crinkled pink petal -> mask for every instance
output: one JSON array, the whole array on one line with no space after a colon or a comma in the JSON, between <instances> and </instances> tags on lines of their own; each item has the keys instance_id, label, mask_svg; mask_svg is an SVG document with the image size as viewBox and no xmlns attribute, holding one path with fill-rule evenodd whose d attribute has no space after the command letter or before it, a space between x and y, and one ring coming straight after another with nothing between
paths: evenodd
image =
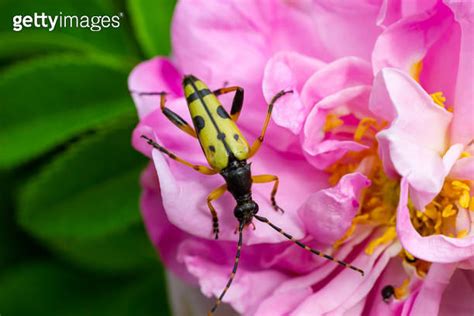
<instances>
[{"instance_id":1,"label":"crinkled pink petal","mask_svg":"<svg viewBox=\"0 0 474 316\"><path fill-rule=\"evenodd\" d=\"M304 224L308 233L318 242L327 244L331 244L343 236L352 223L353 218L359 209L359 202L361 190L368 187L371 183L369 179L360 173L354 173L343 176L335 187L322 190L312 194L306 201L304 205L299 209L298 213Z\"/></svg>"},{"instance_id":2,"label":"crinkled pink petal","mask_svg":"<svg viewBox=\"0 0 474 316\"><path fill-rule=\"evenodd\" d=\"M437 1L435 0L420 0L416 1L408 0L383 0L377 19L377 25L380 25L386 27L396 22L402 18L425 12L432 8Z\"/></svg>"},{"instance_id":3,"label":"crinkled pink petal","mask_svg":"<svg viewBox=\"0 0 474 316\"><path fill-rule=\"evenodd\" d=\"M415 300L411 309L410 315L414 316L437 315L439 310L442 296L445 289L448 285L451 278L456 268L456 264L445 264L433 263L430 267L429 271L424 280L421 288Z\"/></svg>"},{"instance_id":4,"label":"crinkled pink petal","mask_svg":"<svg viewBox=\"0 0 474 316\"><path fill-rule=\"evenodd\" d=\"M468 158L464 158L457 160L450 172L449 176L450 178L468 180L474 180L474 157L466 157Z\"/></svg>"},{"instance_id":5,"label":"crinkled pink petal","mask_svg":"<svg viewBox=\"0 0 474 316\"><path fill-rule=\"evenodd\" d=\"M344 156L347 152L356 152L361 151L368 148L367 146L361 144L354 141L333 140L329 140L323 141L319 143L315 142L310 138L306 138L304 145L305 153L308 160L313 166L319 169L324 170Z\"/></svg>"},{"instance_id":6,"label":"crinkled pink petal","mask_svg":"<svg viewBox=\"0 0 474 316\"><path fill-rule=\"evenodd\" d=\"M185 266L177 260L178 245L188 238L189 235L180 230L175 226L170 223L166 216L162 203L158 180L156 176L156 172L152 164L150 164L143 172L140 180L143 190L140 199L141 212L148 235L154 246L159 252L161 260L165 265L181 278L192 284L197 283L194 277L190 275Z\"/></svg>"},{"instance_id":7,"label":"crinkled pink petal","mask_svg":"<svg viewBox=\"0 0 474 316\"><path fill-rule=\"evenodd\" d=\"M444 291L440 304L439 316L449 316L453 315L462 316L467 316L474 315L474 300L472 299L474 296L474 271L469 271L457 269L450 280L449 284Z\"/></svg>"},{"instance_id":8,"label":"crinkled pink petal","mask_svg":"<svg viewBox=\"0 0 474 316\"><path fill-rule=\"evenodd\" d=\"M272 251L270 252L266 251L262 258L265 258L258 263L264 268L278 269L278 270L289 274L298 275L309 273L326 262L320 258L309 252L304 250L290 242L281 243L280 251ZM323 249L328 245L315 242L312 238L308 237L300 241L316 249Z\"/></svg>"},{"instance_id":9,"label":"crinkled pink petal","mask_svg":"<svg viewBox=\"0 0 474 316\"><path fill-rule=\"evenodd\" d=\"M382 315L399 315L405 301L401 301L393 300L388 303L383 300L381 293L383 288L388 285L397 286L402 284L407 277L407 273L403 267L403 259L396 256L391 259L378 279L376 283L367 297L364 315L371 315L375 316Z\"/></svg>"},{"instance_id":10,"label":"crinkled pink petal","mask_svg":"<svg viewBox=\"0 0 474 316\"><path fill-rule=\"evenodd\" d=\"M325 47L331 54L333 58L340 58L346 56L356 56L365 60L369 60L376 39L382 29L376 25L376 21L380 6L378 1L343 1L317 0L313 2L315 7L311 12L316 25L316 29L319 30L319 37Z\"/></svg>"},{"instance_id":11,"label":"crinkled pink petal","mask_svg":"<svg viewBox=\"0 0 474 316\"><path fill-rule=\"evenodd\" d=\"M141 63L133 69L128 79L128 83L131 94L137 108L138 114L141 119L156 109L160 107L160 96L138 96L135 92L166 92L169 94L168 99L181 95L182 95L181 80L181 74L167 58L158 57Z\"/></svg>"},{"instance_id":12,"label":"crinkled pink petal","mask_svg":"<svg viewBox=\"0 0 474 316\"><path fill-rule=\"evenodd\" d=\"M422 209L439 192L446 176L454 163L453 159L443 160L442 156L448 146L448 128L453 114L434 104L430 97L414 80L400 70L387 67L376 76L370 102L370 108L374 113L378 113L387 121L392 122L389 128L383 130L376 135L379 143L379 153L382 159L386 173L390 175L399 174L407 178L410 183L412 191L411 197L417 208ZM462 149L459 145L451 149L459 154ZM453 157L452 151L447 151L447 157Z\"/></svg>"},{"instance_id":13,"label":"crinkled pink petal","mask_svg":"<svg viewBox=\"0 0 474 316\"><path fill-rule=\"evenodd\" d=\"M451 13L447 7L439 3L433 10L427 11L415 16L410 16L393 24L384 31L377 39L372 55L373 73L376 74L382 69L386 67L395 67L403 70L409 73L413 65L423 59L428 51L442 36L450 27L453 23L452 19L447 18Z\"/></svg>"},{"instance_id":14,"label":"crinkled pink petal","mask_svg":"<svg viewBox=\"0 0 474 316\"><path fill-rule=\"evenodd\" d=\"M313 20L309 14L311 7L310 3L295 2L236 0L220 2L201 0L197 1L181 1L177 5L173 21L172 32L172 40L176 64L186 73L193 73L207 78L209 82L216 85L226 81L252 84L260 81L266 61L277 51L290 50L304 54L313 56L323 51L318 41L319 36Z\"/></svg>"},{"instance_id":15,"label":"crinkled pink petal","mask_svg":"<svg viewBox=\"0 0 474 316\"><path fill-rule=\"evenodd\" d=\"M301 91L301 98L305 107L310 109L323 98L338 92L343 89L359 86L366 86L371 84L373 78L370 65L367 61L354 57L343 57L321 68L307 80Z\"/></svg>"},{"instance_id":16,"label":"crinkled pink petal","mask_svg":"<svg viewBox=\"0 0 474 316\"><path fill-rule=\"evenodd\" d=\"M367 255L362 251L351 263L365 271L366 275L362 277L349 269L345 269L332 278L331 282L328 283L309 297L298 306L292 315L309 315L315 311L321 314L330 313L332 312L341 314L363 300L374 284L391 258L397 255L400 250L400 245L397 243L389 245L382 245L377 248L372 255Z\"/></svg>"},{"instance_id":17,"label":"crinkled pink petal","mask_svg":"<svg viewBox=\"0 0 474 316\"><path fill-rule=\"evenodd\" d=\"M252 314L259 304L261 300L271 295L277 285L289 278L278 271L272 270L253 271L249 270L244 267L240 267L232 285L232 290L227 293L223 301L231 304L234 309L240 313ZM183 259L189 271L198 279L202 292L208 296L218 296L222 291L229 277L231 266L224 265L197 255L183 255ZM245 257L245 253L242 253L242 261Z\"/></svg>"},{"instance_id":18,"label":"crinkled pink petal","mask_svg":"<svg viewBox=\"0 0 474 316\"><path fill-rule=\"evenodd\" d=\"M319 42L319 32L315 27L313 18L310 14L312 7L310 2L234 0L230 1L215 1L199 0L197 1L181 1L177 4L172 25L172 38L174 59L178 68L185 73L192 73L203 79L211 88L217 88L227 82L231 85L239 85L245 89L245 103L239 125L254 135L259 134L267 108L261 89L264 68L268 59L277 52L287 50L326 60L329 56ZM270 145L285 151L290 149L294 139L286 139L284 134L278 142ZM269 127L269 137L273 137L273 128Z\"/></svg>"},{"instance_id":19,"label":"crinkled pink petal","mask_svg":"<svg viewBox=\"0 0 474 316\"><path fill-rule=\"evenodd\" d=\"M434 235L423 237L416 231L411 222L410 217L409 210L407 206L408 198L409 184L406 178L402 178L400 192L400 198L397 213L397 234L400 241L405 249L416 257L430 262L447 263L452 263L464 260L474 256L474 236L469 236L462 238L453 238L442 235Z\"/></svg>"},{"instance_id":20,"label":"crinkled pink petal","mask_svg":"<svg viewBox=\"0 0 474 316\"><path fill-rule=\"evenodd\" d=\"M274 95L283 90L286 91L292 90L293 93L283 98L275 105L272 116L275 123L280 126L289 129L293 134L298 134L306 116L307 110L302 103L300 99L299 93L307 79L315 72L319 69L324 66L324 63L316 59L293 52L280 52L271 58L267 63L264 74L263 83L263 93L267 102L270 102Z\"/></svg>"},{"instance_id":21,"label":"crinkled pink petal","mask_svg":"<svg viewBox=\"0 0 474 316\"><path fill-rule=\"evenodd\" d=\"M360 306L361 302L364 306L368 298L367 297L368 293L371 291L381 274L387 266L391 259L399 254L401 248L398 243L394 243L383 252L372 268L364 281L357 288L352 295L339 306L328 314L333 316L340 315L353 315L349 312L355 307Z\"/></svg>"},{"instance_id":22,"label":"crinkled pink petal","mask_svg":"<svg viewBox=\"0 0 474 316\"><path fill-rule=\"evenodd\" d=\"M329 95L323 98L321 101L317 102L315 106L321 109L337 109L338 106L342 108L334 112L343 112L339 114L344 114L349 109L351 113L358 117L373 116L377 116L370 112L368 108L369 100L371 89L371 85L357 85L350 87L341 89L335 93Z\"/></svg>"},{"instance_id":23,"label":"crinkled pink petal","mask_svg":"<svg viewBox=\"0 0 474 316\"><path fill-rule=\"evenodd\" d=\"M474 235L473 234L472 230L474 229L474 215L471 219L471 215L469 210L461 207L458 207L458 213L456 216L456 220L455 225L456 231L460 231L465 230L466 232L466 236Z\"/></svg>"},{"instance_id":24,"label":"crinkled pink petal","mask_svg":"<svg viewBox=\"0 0 474 316\"><path fill-rule=\"evenodd\" d=\"M456 20L459 22L461 29L461 43L459 59L459 65L456 83L456 93L454 103L455 112L451 131L453 142L466 144L474 139L474 126L473 122L474 112L474 3L470 1L459 1L447 0L445 1L454 12Z\"/></svg>"},{"instance_id":25,"label":"crinkled pink petal","mask_svg":"<svg viewBox=\"0 0 474 316\"><path fill-rule=\"evenodd\" d=\"M458 23L455 23L452 13L448 11L443 21L449 21L449 25L444 33L440 35L439 39L430 46L425 55L422 61L422 69L419 78L419 82L428 93L442 92L446 100L445 104L449 107L455 106L456 79L458 74L459 62L459 56L461 37L461 31Z\"/></svg>"},{"instance_id":26,"label":"crinkled pink petal","mask_svg":"<svg viewBox=\"0 0 474 316\"><path fill-rule=\"evenodd\" d=\"M260 303L256 315L284 315L291 314L299 305L303 301L314 293L313 286L319 285L322 287L327 284L325 281L331 273L336 273L340 267L332 262L319 258L321 264L312 272L301 276L297 276L290 278L275 289L273 294ZM338 259L347 260L349 254L353 251L356 246L366 239L372 230L366 230L361 232L342 245L335 255ZM280 302L285 302L285 304L280 304Z\"/></svg>"}]
</instances>

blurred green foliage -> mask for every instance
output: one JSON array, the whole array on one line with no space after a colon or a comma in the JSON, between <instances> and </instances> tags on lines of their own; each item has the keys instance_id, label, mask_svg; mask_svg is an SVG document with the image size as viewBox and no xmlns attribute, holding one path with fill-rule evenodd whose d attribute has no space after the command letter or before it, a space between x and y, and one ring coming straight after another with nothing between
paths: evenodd
<instances>
[{"instance_id":1,"label":"blurred green foliage","mask_svg":"<svg viewBox=\"0 0 474 316\"><path fill-rule=\"evenodd\" d=\"M170 53L170 23L175 2L168 0L0 0L0 311L0 315L169 315L163 269L145 232L139 210L139 174L148 161L130 147L131 132L137 121L135 109L127 89L127 77L135 65L146 58ZM51 31L34 28L15 32L11 29L14 15L30 15L35 12L53 15L122 15L120 27L93 32L88 29L64 28Z\"/></svg>"}]
</instances>

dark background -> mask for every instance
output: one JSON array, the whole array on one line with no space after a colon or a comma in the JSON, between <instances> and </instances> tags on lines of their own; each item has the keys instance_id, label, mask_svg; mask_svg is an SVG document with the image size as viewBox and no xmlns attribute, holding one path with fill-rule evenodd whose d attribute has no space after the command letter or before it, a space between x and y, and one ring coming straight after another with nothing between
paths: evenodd
<instances>
[{"instance_id":1,"label":"dark background","mask_svg":"<svg viewBox=\"0 0 474 316\"><path fill-rule=\"evenodd\" d=\"M167 0L74 0L64 1L42 0L0 0L0 312L2 316L21 315L169 315L163 269L148 239L141 219L138 202L140 192L139 175L148 160L131 148L130 134L137 121L136 111L127 90L127 76L139 61L158 55L170 55L169 27L175 2ZM26 29L18 33L12 30L14 15L33 15L34 11L51 15L116 15L123 13L120 27L93 32L88 29L57 29L52 32L42 29Z\"/></svg>"}]
</instances>

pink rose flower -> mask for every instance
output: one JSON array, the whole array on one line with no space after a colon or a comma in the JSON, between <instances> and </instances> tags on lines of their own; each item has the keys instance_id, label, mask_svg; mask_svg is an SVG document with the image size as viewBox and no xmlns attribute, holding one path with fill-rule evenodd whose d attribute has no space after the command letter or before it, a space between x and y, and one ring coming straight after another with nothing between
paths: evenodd
<instances>
[{"instance_id":1,"label":"pink rose flower","mask_svg":"<svg viewBox=\"0 0 474 316\"><path fill-rule=\"evenodd\" d=\"M259 212L296 238L354 264L367 272L365 277L305 252L260 222L255 222L256 230L245 229L241 263L235 281L224 300L240 313L247 315L396 314L423 313L428 304L433 312L469 311L468 298L463 303L455 288L474 278L471 272L455 270L458 262L471 269L473 254L463 253L473 244L469 240L442 236L421 237L412 225L407 207L407 191L418 210L436 198L447 176L472 172L471 158L457 159L471 138L468 115L472 113L472 73L466 70L472 62L469 37L472 14L464 6L430 1L392 1L348 3L325 1L255 1L241 2L183 1L178 4L173 21L173 59L158 58L139 64L129 77L131 91L167 91L168 108L189 120L181 85L182 75L193 73L215 90L226 82L245 88L245 99L239 125L249 141L258 136L271 96L283 89L292 89L294 93L284 97L275 106L271 123L261 150L252 160L253 174L275 173L281 178L277 201L286 211L284 215L274 212L269 202L270 186L254 184L253 192L261 208ZM218 296L227 281L235 254L237 222L232 213L234 203L228 195L214 203L219 215L220 241L213 240L211 216L205 202L208 194L223 182L219 176L207 177L164 157L139 137L143 134L154 139L178 155L198 164L205 164L205 158L196 140L182 133L165 118L159 107L159 97L133 95L141 119L131 139L136 149L153 159L153 164L143 173L141 206L146 227L166 266L186 282L197 285L206 296ZM402 117L417 131L429 124L406 152L401 134L406 133ZM433 97L438 103L443 96L438 93L431 98L426 92L445 92L446 104L454 106L454 117L441 108L433 110ZM441 260L424 245L432 243L456 249L457 255L445 252ZM407 114L406 98L419 97L419 116ZM384 301L380 291L391 285L395 296ZM442 158L419 154L425 148L445 154ZM466 227L473 215L466 211L458 221ZM455 135L449 148L448 127ZM222 103L229 106L230 99L224 95ZM415 161L408 161L416 153Z\"/></svg>"}]
</instances>

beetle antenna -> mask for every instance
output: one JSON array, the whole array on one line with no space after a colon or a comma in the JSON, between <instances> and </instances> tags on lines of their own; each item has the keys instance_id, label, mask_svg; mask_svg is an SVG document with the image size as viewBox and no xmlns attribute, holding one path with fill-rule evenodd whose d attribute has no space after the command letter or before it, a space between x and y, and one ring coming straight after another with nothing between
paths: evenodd
<instances>
[{"instance_id":1,"label":"beetle antenna","mask_svg":"<svg viewBox=\"0 0 474 316\"><path fill-rule=\"evenodd\" d=\"M238 267L240 256L243 238L243 233L242 233L244 225L244 223L240 222L238 231L239 233L239 237L236 255L235 257L233 269L228 281L224 289L216 301L214 305L208 313L208 316L212 316L215 311L221 302L224 296L231 285L236 273Z\"/></svg>"},{"instance_id":2,"label":"beetle antenna","mask_svg":"<svg viewBox=\"0 0 474 316\"><path fill-rule=\"evenodd\" d=\"M364 277L364 271L350 264L335 258L318 250L312 248L297 240L292 236L284 231L279 227L270 222L267 218L258 215L254 215L255 218L260 221L267 224L275 230L296 244L302 248L314 254L336 263L346 268L349 268L360 273Z\"/></svg>"}]
</instances>

